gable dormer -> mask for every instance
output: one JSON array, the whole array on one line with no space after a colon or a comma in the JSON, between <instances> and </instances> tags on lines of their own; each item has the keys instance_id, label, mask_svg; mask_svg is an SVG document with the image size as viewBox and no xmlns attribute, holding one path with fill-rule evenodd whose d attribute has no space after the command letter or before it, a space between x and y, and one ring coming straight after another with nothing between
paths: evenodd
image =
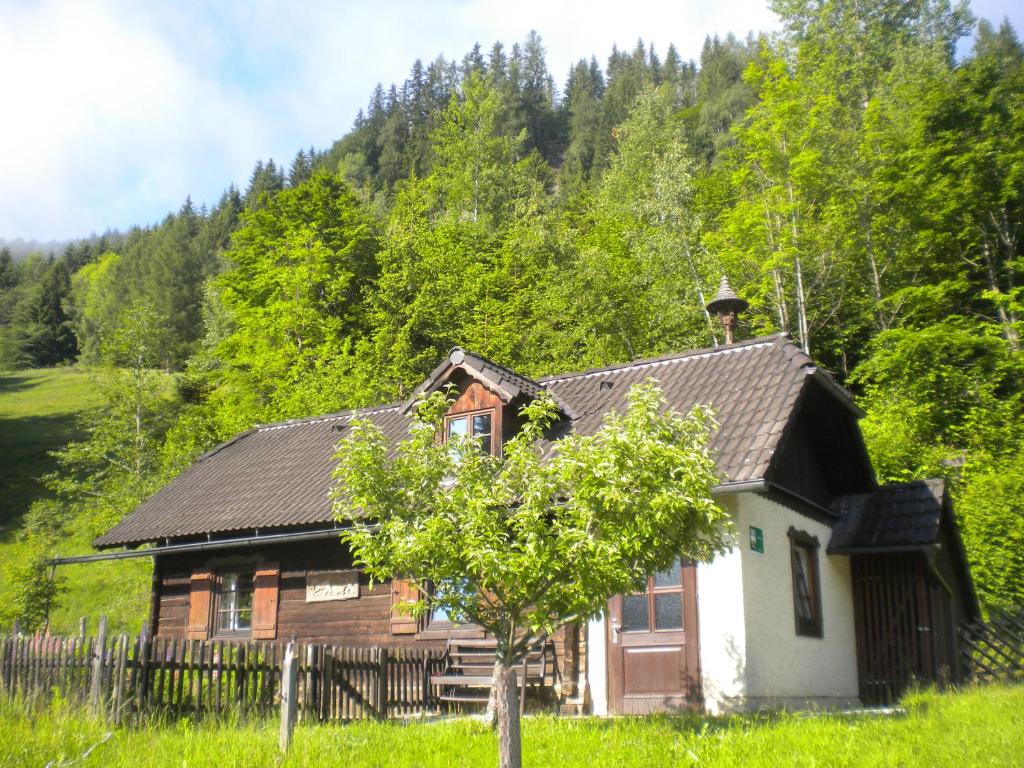
<instances>
[{"instance_id":1,"label":"gable dormer","mask_svg":"<svg viewBox=\"0 0 1024 768\"><path fill-rule=\"evenodd\" d=\"M544 385L480 356L456 347L414 392L404 409L410 410L419 397L428 395L435 391L450 388L454 401L445 416L445 434L466 434L480 438L485 450L500 455L502 443L514 434L518 427L518 414L523 405L544 391ZM570 408L556 399L560 412L564 417L573 418Z\"/></svg>"}]
</instances>

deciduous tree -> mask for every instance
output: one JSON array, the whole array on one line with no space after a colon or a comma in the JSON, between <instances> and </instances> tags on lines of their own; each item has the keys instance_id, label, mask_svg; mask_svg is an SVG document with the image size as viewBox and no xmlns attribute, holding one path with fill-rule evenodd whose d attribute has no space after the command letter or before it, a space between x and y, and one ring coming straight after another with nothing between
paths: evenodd
<instances>
[{"instance_id":1,"label":"deciduous tree","mask_svg":"<svg viewBox=\"0 0 1024 768\"><path fill-rule=\"evenodd\" d=\"M421 613L427 602L445 608L457 621L474 623L498 642L493 684L498 723L500 764L504 768L520 765L519 728L514 667L536 637L550 634L563 624L599 614L612 594L640 590L648 573L668 567L678 557L706 562L722 549L728 521L711 497L716 471L708 451L709 413L697 407L686 417L667 411L656 385L649 383L631 388L624 413L609 413L595 435L571 435L549 444L544 437L556 418L556 406L549 396L541 396L522 409L523 430L506 442L500 457L482 453L471 438L453 438L443 445L436 439L449 403L439 392L419 404L407 438L392 448L371 420L357 420L339 444L335 515L353 526L342 536L373 579L410 578L424 597L410 608Z\"/></svg>"}]
</instances>

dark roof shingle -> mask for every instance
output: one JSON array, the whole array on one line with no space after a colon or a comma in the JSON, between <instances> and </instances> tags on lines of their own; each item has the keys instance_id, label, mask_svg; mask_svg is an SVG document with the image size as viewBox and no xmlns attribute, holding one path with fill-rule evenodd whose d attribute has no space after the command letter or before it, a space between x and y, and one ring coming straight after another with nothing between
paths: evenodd
<instances>
[{"instance_id":1,"label":"dark roof shingle","mask_svg":"<svg viewBox=\"0 0 1024 768\"><path fill-rule=\"evenodd\" d=\"M819 376L811 360L784 336L756 338L724 347L673 355L533 381L467 352L469 364L508 390L534 396L542 387L550 391L570 418L573 431L588 435L598 428L606 411L622 408L630 385L652 378L658 381L671 408L684 413L697 403L714 407L719 427L711 442L723 483L759 480L767 476L772 458L809 376ZM354 417L365 416L376 422L390 440L399 441L407 428L409 416L403 404L261 426L209 452L94 543L99 548L234 531L307 525L332 522L331 490L334 448Z\"/></svg>"},{"instance_id":2,"label":"dark roof shingle","mask_svg":"<svg viewBox=\"0 0 1024 768\"><path fill-rule=\"evenodd\" d=\"M921 549L935 545L939 532L945 500L945 482L941 479L926 479L880 487L872 493L841 496L834 500L833 509L840 517L834 528L828 548L829 553L860 552L894 548Z\"/></svg>"}]
</instances>

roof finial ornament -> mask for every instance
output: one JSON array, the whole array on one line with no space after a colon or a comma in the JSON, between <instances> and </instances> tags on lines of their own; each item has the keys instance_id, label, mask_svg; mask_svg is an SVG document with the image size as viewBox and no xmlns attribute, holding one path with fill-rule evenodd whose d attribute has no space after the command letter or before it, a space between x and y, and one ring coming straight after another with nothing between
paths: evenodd
<instances>
[{"instance_id":1,"label":"roof finial ornament","mask_svg":"<svg viewBox=\"0 0 1024 768\"><path fill-rule=\"evenodd\" d=\"M726 344L732 344L737 315L749 307L749 303L737 295L730 286L727 276L723 275L717 294L713 300L707 304L708 312L718 317L724 329Z\"/></svg>"}]
</instances>

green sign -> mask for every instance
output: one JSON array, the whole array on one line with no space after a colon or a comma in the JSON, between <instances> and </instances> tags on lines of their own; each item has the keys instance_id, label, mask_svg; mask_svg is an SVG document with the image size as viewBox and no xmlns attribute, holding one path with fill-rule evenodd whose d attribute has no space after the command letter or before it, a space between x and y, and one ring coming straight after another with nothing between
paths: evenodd
<instances>
[{"instance_id":1,"label":"green sign","mask_svg":"<svg viewBox=\"0 0 1024 768\"><path fill-rule=\"evenodd\" d=\"M762 529L751 525L749 530L750 540L750 547L753 552L764 553L764 535Z\"/></svg>"}]
</instances>

